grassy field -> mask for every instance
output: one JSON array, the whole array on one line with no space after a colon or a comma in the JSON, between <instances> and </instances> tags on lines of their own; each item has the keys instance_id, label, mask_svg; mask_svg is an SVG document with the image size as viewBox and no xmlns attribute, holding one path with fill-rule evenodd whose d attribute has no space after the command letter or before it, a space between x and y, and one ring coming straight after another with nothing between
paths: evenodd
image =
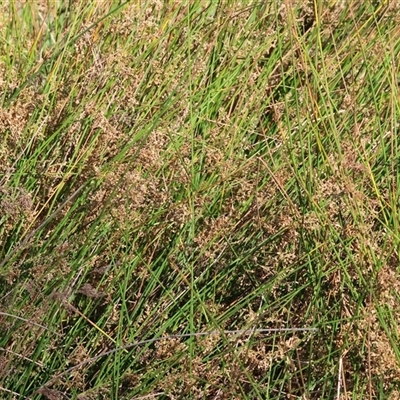
<instances>
[{"instance_id":1,"label":"grassy field","mask_svg":"<svg viewBox=\"0 0 400 400\"><path fill-rule=\"evenodd\" d=\"M190 1L8 1L0 4L0 399L93 399L400 399L400 231L399 227L400 163L400 5L394 1Z\"/></svg>"}]
</instances>

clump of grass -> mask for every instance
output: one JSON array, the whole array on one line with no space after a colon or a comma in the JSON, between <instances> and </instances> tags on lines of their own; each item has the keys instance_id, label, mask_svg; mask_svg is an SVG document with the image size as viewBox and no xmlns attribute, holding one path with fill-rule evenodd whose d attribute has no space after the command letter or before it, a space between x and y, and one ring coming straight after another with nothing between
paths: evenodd
<instances>
[{"instance_id":1,"label":"clump of grass","mask_svg":"<svg viewBox=\"0 0 400 400\"><path fill-rule=\"evenodd\" d=\"M390 3L294 2L189 3L123 2L86 4L78 3L11 2L2 6L1 28L0 187L0 351L0 389L4 398L54 399L69 398L269 398L397 398L400 380L398 333L399 314L398 255L398 68L396 63L400 48L398 9Z\"/></svg>"}]
</instances>

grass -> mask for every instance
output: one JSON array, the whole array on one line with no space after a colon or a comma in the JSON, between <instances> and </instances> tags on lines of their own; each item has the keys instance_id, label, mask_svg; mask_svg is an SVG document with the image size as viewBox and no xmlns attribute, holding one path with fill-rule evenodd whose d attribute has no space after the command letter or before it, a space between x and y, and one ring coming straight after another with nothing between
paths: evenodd
<instances>
[{"instance_id":1,"label":"grass","mask_svg":"<svg viewBox=\"0 0 400 400\"><path fill-rule=\"evenodd\" d=\"M399 10L393 2L286 1L272 2L12 2L1 5L0 210L0 393L4 399L332 399L398 399L400 391L399 206L399 56L400 51Z\"/></svg>"}]
</instances>

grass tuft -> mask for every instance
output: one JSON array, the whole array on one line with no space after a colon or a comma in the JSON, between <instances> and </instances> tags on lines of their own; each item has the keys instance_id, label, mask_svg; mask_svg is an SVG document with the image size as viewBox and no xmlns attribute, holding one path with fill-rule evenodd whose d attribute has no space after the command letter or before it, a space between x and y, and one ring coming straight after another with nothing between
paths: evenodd
<instances>
[{"instance_id":1,"label":"grass tuft","mask_svg":"<svg viewBox=\"0 0 400 400\"><path fill-rule=\"evenodd\" d=\"M399 101L400 11L394 2L292 1L242 2L29 2L13 1L0 5L0 391L6 399L235 399L398 399L400 391L399 204Z\"/></svg>"}]
</instances>

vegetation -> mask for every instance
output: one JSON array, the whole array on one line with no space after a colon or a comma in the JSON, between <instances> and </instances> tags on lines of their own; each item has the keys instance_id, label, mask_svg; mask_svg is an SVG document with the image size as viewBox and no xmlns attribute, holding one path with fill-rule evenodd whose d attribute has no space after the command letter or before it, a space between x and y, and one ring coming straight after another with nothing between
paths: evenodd
<instances>
[{"instance_id":1,"label":"vegetation","mask_svg":"<svg viewBox=\"0 0 400 400\"><path fill-rule=\"evenodd\" d=\"M400 399L399 162L400 9L394 0L357 2L335 1L131 1L8 1L0 5L0 396L4 399Z\"/></svg>"}]
</instances>

